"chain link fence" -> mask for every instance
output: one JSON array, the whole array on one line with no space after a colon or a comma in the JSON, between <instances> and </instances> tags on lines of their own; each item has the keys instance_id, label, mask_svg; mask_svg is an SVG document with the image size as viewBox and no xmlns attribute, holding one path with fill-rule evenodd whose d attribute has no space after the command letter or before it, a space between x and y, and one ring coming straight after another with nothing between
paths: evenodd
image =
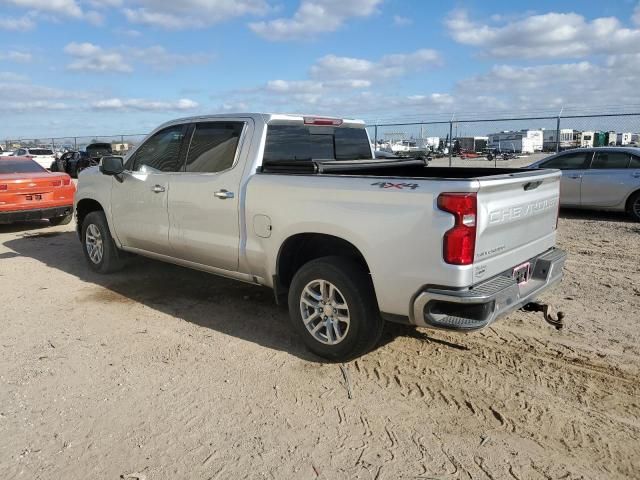
<instances>
[{"instance_id":1,"label":"chain link fence","mask_svg":"<svg viewBox=\"0 0 640 480\"><path fill-rule=\"evenodd\" d=\"M106 143L110 144L114 153L125 155L145 138L146 134L128 134L124 135L104 135L57 137L47 138L49 137L28 138L6 139L2 144L4 151L11 151L22 148L46 147L58 152L83 150L88 145L95 143Z\"/></svg>"},{"instance_id":2,"label":"chain link fence","mask_svg":"<svg viewBox=\"0 0 640 480\"><path fill-rule=\"evenodd\" d=\"M436 165L469 166L502 166L501 160L508 160L511 165L522 166L537 160L541 156L572 148L607 146L640 146L640 113L614 113L608 114L553 116L535 116L507 118L469 118L453 116L448 120L377 123L372 121L367 127L371 139L378 156L393 155L412 157L430 157Z\"/></svg>"},{"instance_id":3,"label":"chain link fence","mask_svg":"<svg viewBox=\"0 0 640 480\"><path fill-rule=\"evenodd\" d=\"M414 120L410 122L369 122L367 129L377 156L394 155L423 158L428 156L435 165L469 166L502 166L504 160L517 167L536 161L538 156L572 148L615 145L624 146L640 146L640 113L609 113L604 114L549 116L530 116L507 118L482 118L473 114L434 119ZM114 153L125 155L142 141L147 134L127 134L121 135L53 137L6 139L2 144L5 151L31 147L47 147L56 151L81 150L91 143L111 143Z\"/></svg>"}]
</instances>

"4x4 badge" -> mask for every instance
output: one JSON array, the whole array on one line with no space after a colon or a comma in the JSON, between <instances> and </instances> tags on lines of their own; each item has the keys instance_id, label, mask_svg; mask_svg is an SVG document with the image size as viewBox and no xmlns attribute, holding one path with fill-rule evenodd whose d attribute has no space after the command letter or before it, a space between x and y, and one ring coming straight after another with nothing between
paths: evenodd
<instances>
[{"instance_id":1,"label":"4x4 badge","mask_svg":"<svg viewBox=\"0 0 640 480\"><path fill-rule=\"evenodd\" d=\"M398 189L402 190L408 188L414 190L419 188L419 184L413 183L402 183L380 182L376 182L371 184L373 186L377 186L383 189Z\"/></svg>"}]
</instances>

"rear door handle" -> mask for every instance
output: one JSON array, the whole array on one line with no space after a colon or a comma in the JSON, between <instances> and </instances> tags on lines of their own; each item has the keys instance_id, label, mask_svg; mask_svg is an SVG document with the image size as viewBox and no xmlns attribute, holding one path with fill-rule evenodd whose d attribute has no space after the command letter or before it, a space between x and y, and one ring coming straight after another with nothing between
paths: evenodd
<instances>
[{"instance_id":1,"label":"rear door handle","mask_svg":"<svg viewBox=\"0 0 640 480\"><path fill-rule=\"evenodd\" d=\"M221 190L214 192L214 196L219 199L233 199L234 197L234 193L230 192L225 189L221 189Z\"/></svg>"},{"instance_id":2,"label":"rear door handle","mask_svg":"<svg viewBox=\"0 0 640 480\"><path fill-rule=\"evenodd\" d=\"M161 193L166 191L165 187L160 185L156 185L151 188L152 192L157 193Z\"/></svg>"}]
</instances>

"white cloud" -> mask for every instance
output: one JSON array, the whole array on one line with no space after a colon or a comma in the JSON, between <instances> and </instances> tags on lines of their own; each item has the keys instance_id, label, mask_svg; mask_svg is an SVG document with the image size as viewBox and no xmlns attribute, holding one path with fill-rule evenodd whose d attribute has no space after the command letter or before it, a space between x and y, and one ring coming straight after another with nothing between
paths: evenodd
<instances>
[{"instance_id":1,"label":"white cloud","mask_svg":"<svg viewBox=\"0 0 640 480\"><path fill-rule=\"evenodd\" d=\"M104 23L104 16L100 13L96 11L89 11L84 14L84 19L89 23L92 25L97 26L102 26Z\"/></svg>"},{"instance_id":2,"label":"white cloud","mask_svg":"<svg viewBox=\"0 0 640 480\"><path fill-rule=\"evenodd\" d=\"M6 53L0 53L0 60L5 61L10 61L20 63L30 63L33 59L32 54L28 52L16 51L9 51Z\"/></svg>"},{"instance_id":3,"label":"white cloud","mask_svg":"<svg viewBox=\"0 0 640 480\"><path fill-rule=\"evenodd\" d=\"M158 45L147 47L122 47L108 50L102 47L87 42L83 43L72 42L65 47L64 51L73 57L73 61L67 65L68 69L76 71L114 73L128 73L133 71L132 61L136 61L147 65L157 71L168 71L181 66L207 63L212 59L212 55L196 52L188 54L180 54L168 52L164 47Z\"/></svg>"},{"instance_id":4,"label":"white cloud","mask_svg":"<svg viewBox=\"0 0 640 480\"><path fill-rule=\"evenodd\" d=\"M145 48L123 48L123 54L128 55L150 66L155 70L160 71L165 71L172 70L180 66L203 64L208 63L213 57L212 55L196 52L188 54L180 54L168 52L164 47L157 45Z\"/></svg>"},{"instance_id":5,"label":"white cloud","mask_svg":"<svg viewBox=\"0 0 640 480\"><path fill-rule=\"evenodd\" d=\"M434 49L422 49L406 54L397 54L385 55L377 61L348 57L341 57L334 55L327 55L319 59L310 69L310 73L313 78L322 79L356 79L370 82L374 80L404 76L409 72L421 70L430 66L439 66L442 62L439 54Z\"/></svg>"},{"instance_id":6,"label":"white cloud","mask_svg":"<svg viewBox=\"0 0 640 480\"><path fill-rule=\"evenodd\" d=\"M365 17L373 14L382 0L302 0L298 9L291 18L280 18L265 22L254 22L249 25L253 31L264 38L273 41L283 41L297 39L304 39L324 33L332 32L340 28L351 17Z\"/></svg>"},{"instance_id":7,"label":"white cloud","mask_svg":"<svg viewBox=\"0 0 640 480\"><path fill-rule=\"evenodd\" d=\"M500 99L502 103L515 111L527 111L564 106L581 107L597 105L616 105L640 103L640 94L637 89L637 79L640 75L640 54L610 55L603 64L584 61L574 63L525 66L495 65L489 72L471 77L458 82L455 89L456 98L490 95Z\"/></svg>"},{"instance_id":8,"label":"white cloud","mask_svg":"<svg viewBox=\"0 0 640 480\"><path fill-rule=\"evenodd\" d=\"M413 24L413 20L407 17L402 16L398 15L394 15L393 20L393 24L400 27L403 26L407 26Z\"/></svg>"},{"instance_id":9,"label":"white cloud","mask_svg":"<svg viewBox=\"0 0 640 480\"><path fill-rule=\"evenodd\" d=\"M193 110L199 106L198 102L188 99L180 99L176 101L164 101L140 99L131 98L133 99L110 98L96 101L91 104L92 108L98 110L110 110L123 111L127 110L146 111L180 111Z\"/></svg>"},{"instance_id":10,"label":"white cloud","mask_svg":"<svg viewBox=\"0 0 640 480\"><path fill-rule=\"evenodd\" d=\"M173 0L135 0L132 7L124 8L123 12L130 23L144 24L167 29L201 28L240 16L264 14L269 8L266 0L184 0L177 2Z\"/></svg>"},{"instance_id":11,"label":"white cloud","mask_svg":"<svg viewBox=\"0 0 640 480\"><path fill-rule=\"evenodd\" d=\"M18 18L14 17L3 17L0 23L0 30L13 31L27 31L31 30L35 27L35 23L32 18L32 15L28 14Z\"/></svg>"},{"instance_id":12,"label":"white cloud","mask_svg":"<svg viewBox=\"0 0 640 480\"><path fill-rule=\"evenodd\" d=\"M108 73L127 73L133 71L133 68L128 64L120 53L113 51L107 51L96 45L87 42L83 43L72 42L64 48L65 53L70 55L75 59L67 65L67 69L74 71Z\"/></svg>"},{"instance_id":13,"label":"white cloud","mask_svg":"<svg viewBox=\"0 0 640 480\"><path fill-rule=\"evenodd\" d=\"M636 6L633 13L632 18L633 23L636 25L640 26L640 1Z\"/></svg>"},{"instance_id":14,"label":"white cloud","mask_svg":"<svg viewBox=\"0 0 640 480\"><path fill-rule=\"evenodd\" d=\"M640 53L640 29L632 29L624 27L618 18L612 17L601 17L590 21L581 15L574 13L557 13L553 12L541 15L530 15L525 18L505 23L500 27L473 21L465 10L456 10L449 15L445 22L450 34L457 42L481 48L484 56L503 58L578 58L596 54Z\"/></svg>"},{"instance_id":15,"label":"white cloud","mask_svg":"<svg viewBox=\"0 0 640 480\"><path fill-rule=\"evenodd\" d=\"M43 100L38 101L11 101L3 103L3 110L17 113L34 111L41 112L45 110L50 111L54 111L65 110L71 107L67 104L62 102L55 102Z\"/></svg>"},{"instance_id":16,"label":"white cloud","mask_svg":"<svg viewBox=\"0 0 640 480\"><path fill-rule=\"evenodd\" d=\"M245 112L249 110L248 104L244 102L230 102L228 103L224 103L219 106L219 109L228 112Z\"/></svg>"},{"instance_id":17,"label":"white cloud","mask_svg":"<svg viewBox=\"0 0 640 480\"><path fill-rule=\"evenodd\" d=\"M3 3L18 7L30 9L39 12L43 12L63 15L77 18L82 17L83 13L81 8L75 0L2 0Z\"/></svg>"}]
</instances>

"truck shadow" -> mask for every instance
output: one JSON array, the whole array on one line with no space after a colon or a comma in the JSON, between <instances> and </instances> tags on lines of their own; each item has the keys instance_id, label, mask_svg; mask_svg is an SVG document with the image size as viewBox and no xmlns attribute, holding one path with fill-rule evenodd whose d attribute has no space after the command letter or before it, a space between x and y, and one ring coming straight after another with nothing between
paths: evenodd
<instances>
[{"instance_id":1,"label":"truck shadow","mask_svg":"<svg viewBox=\"0 0 640 480\"><path fill-rule=\"evenodd\" d=\"M270 289L238 282L202 272L136 256L129 260L124 270L110 275L101 275L91 271L87 265L75 232L65 231L61 232L26 233L17 239L7 241L3 244L15 252L6 258L23 255L37 260L48 266L74 276L82 281L103 287L87 294L70 292L62 301L70 302L80 305L87 303L109 304L114 302L126 304L135 302L185 321L273 349L285 351L306 361L326 363L322 359L309 352L290 327L287 308L275 304L273 294ZM392 341L402 333L384 335L383 343Z\"/></svg>"}]
</instances>

